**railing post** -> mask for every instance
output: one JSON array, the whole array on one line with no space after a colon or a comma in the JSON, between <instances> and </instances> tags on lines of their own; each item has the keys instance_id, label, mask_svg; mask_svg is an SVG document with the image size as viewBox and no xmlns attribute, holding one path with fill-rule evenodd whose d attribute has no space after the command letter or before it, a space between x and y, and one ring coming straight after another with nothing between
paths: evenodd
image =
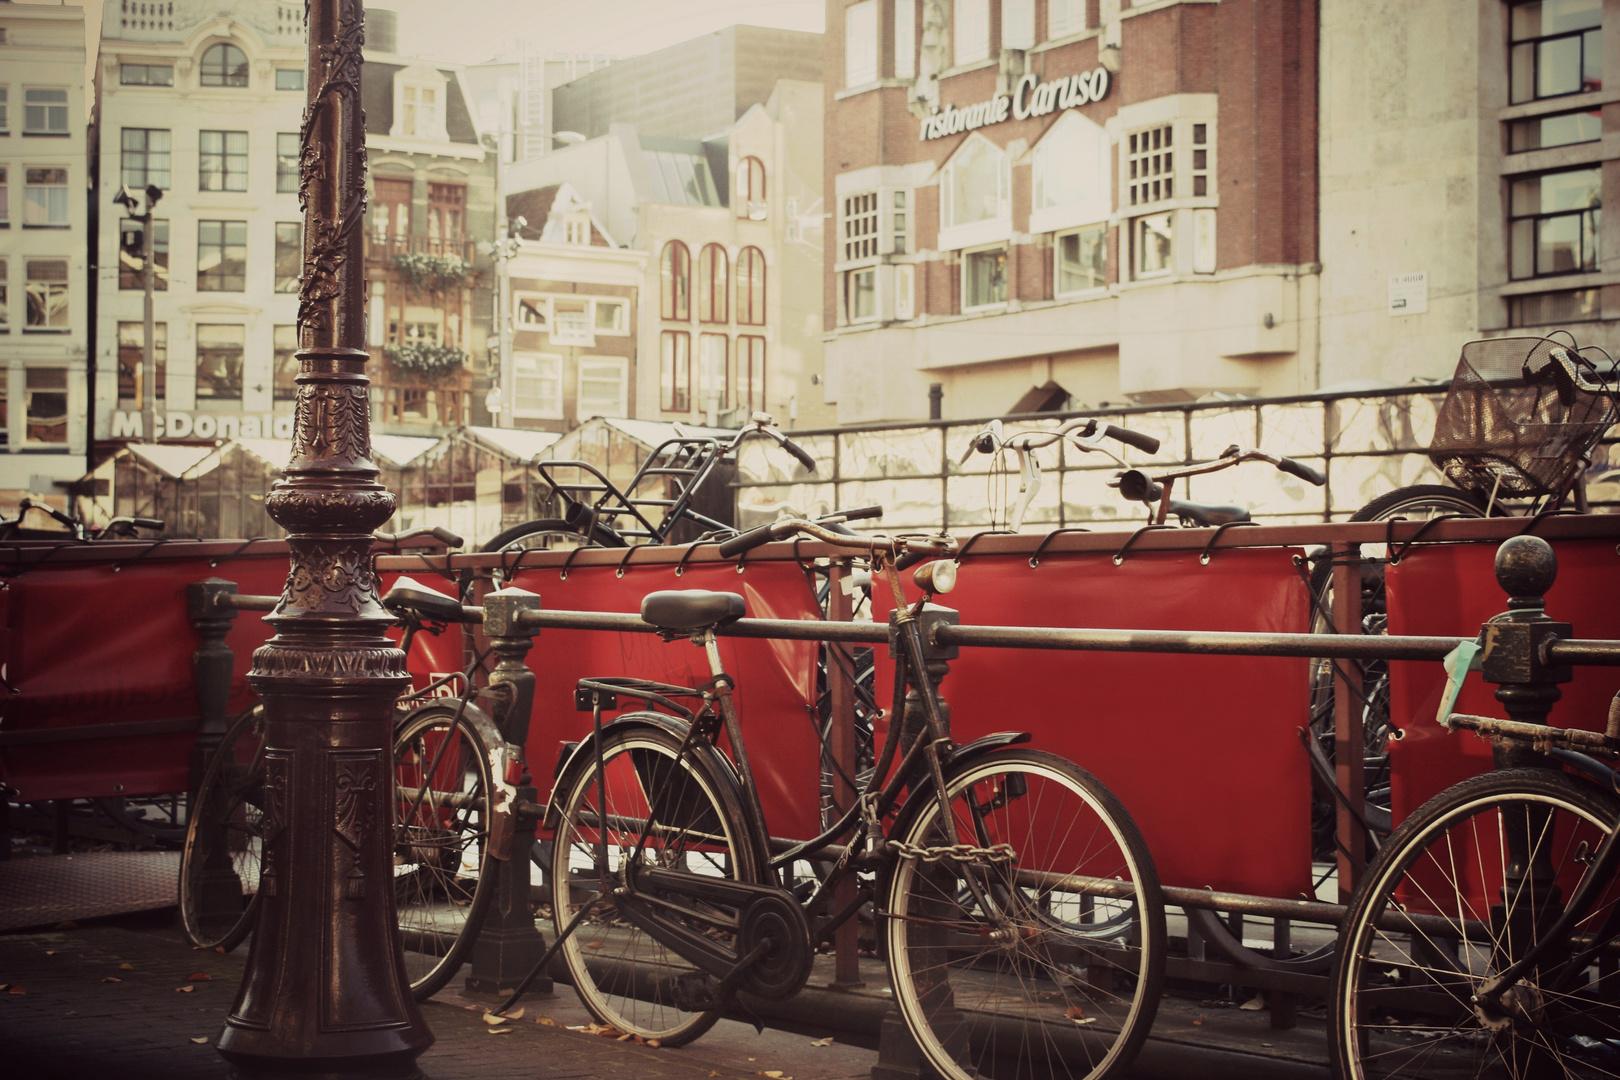
<instances>
[{"instance_id":1,"label":"railing post","mask_svg":"<svg viewBox=\"0 0 1620 1080\"><path fill-rule=\"evenodd\" d=\"M504 995L514 988L540 958L545 946L530 907L531 851L536 835L536 818L525 814L515 818L505 859L497 862L497 887L493 903L475 942L466 989L477 994ZM496 712L503 720L501 735L516 753L512 759L521 770L514 797L517 804L536 802L536 795L523 753L531 717L536 675L524 662L539 631L519 625L520 612L541 610L541 597L520 588L505 588L485 594L483 632L490 640L499 660L489 679L490 689L504 688L509 697ZM531 988L549 994L551 981L543 976Z\"/></svg>"},{"instance_id":2,"label":"railing post","mask_svg":"<svg viewBox=\"0 0 1620 1080\"><path fill-rule=\"evenodd\" d=\"M365 134L361 98L364 28L363 0L306 0L308 87L301 137L299 198L305 214L302 280L298 314L300 364L290 463L265 499L266 510L287 532L292 564L280 602L267 619L276 635L256 652L249 681L264 702L261 877L258 915L243 981L217 1046L238 1072L249 1076L418 1077L415 1058L434 1041L408 988L395 909L392 736L396 697L410 682L403 653L385 636L393 618L382 606L371 558L371 533L392 515L395 504L371 459L364 288Z\"/></svg>"},{"instance_id":3,"label":"railing post","mask_svg":"<svg viewBox=\"0 0 1620 1080\"><path fill-rule=\"evenodd\" d=\"M1366 844L1361 822L1365 813L1365 738L1363 720L1363 669L1360 661L1329 659L1334 707L1334 752L1335 782L1344 799L1335 801L1336 816L1338 903L1349 904L1358 876L1358 866L1365 866ZM1360 635L1363 628L1362 566L1360 544L1335 542L1330 547L1333 606L1331 614L1335 631L1341 635Z\"/></svg>"},{"instance_id":4,"label":"railing post","mask_svg":"<svg viewBox=\"0 0 1620 1080\"><path fill-rule=\"evenodd\" d=\"M854 719L854 698L851 674L854 669L852 649L839 643L826 641L823 645L828 702L829 753L834 767L832 771L832 816L834 820L852 806L857 796L853 781L858 767ZM836 930L834 936L835 969L833 985L841 989L854 989L863 985L859 973L859 920L852 917ZM850 622L853 614L852 597L843 589L850 572L848 559L834 559L829 567L828 622ZM856 883L853 876L846 876L837 883L832 899L832 910L841 912L855 899Z\"/></svg>"},{"instance_id":5,"label":"railing post","mask_svg":"<svg viewBox=\"0 0 1620 1080\"><path fill-rule=\"evenodd\" d=\"M224 641L234 623L237 609L221 601L237 592L236 584L216 577L187 584L187 612L201 642L193 655L193 667L200 721L192 755L190 792L197 792L204 771L227 728L231 678L234 666L234 653Z\"/></svg>"}]
</instances>

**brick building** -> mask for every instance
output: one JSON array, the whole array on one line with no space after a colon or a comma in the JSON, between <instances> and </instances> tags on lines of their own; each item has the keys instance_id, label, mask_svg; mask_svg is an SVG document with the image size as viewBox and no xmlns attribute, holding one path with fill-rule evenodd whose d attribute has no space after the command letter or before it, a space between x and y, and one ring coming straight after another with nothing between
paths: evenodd
<instances>
[{"instance_id":1,"label":"brick building","mask_svg":"<svg viewBox=\"0 0 1620 1080\"><path fill-rule=\"evenodd\" d=\"M827 0L824 184L831 210L825 241L826 396L842 423L927 416L930 385L940 384L946 417L1117 403L1186 400L1214 391L1287 394L1315 387L1317 285L1317 5L1280 0Z\"/></svg>"}]
</instances>

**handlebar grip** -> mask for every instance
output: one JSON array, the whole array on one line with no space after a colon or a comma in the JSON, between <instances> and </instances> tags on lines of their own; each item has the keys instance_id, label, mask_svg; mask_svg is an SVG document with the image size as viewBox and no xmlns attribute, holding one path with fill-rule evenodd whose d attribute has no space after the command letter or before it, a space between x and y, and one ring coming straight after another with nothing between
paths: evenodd
<instances>
[{"instance_id":1,"label":"handlebar grip","mask_svg":"<svg viewBox=\"0 0 1620 1080\"><path fill-rule=\"evenodd\" d=\"M737 556L771 541L774 523L751 529L719 544L719 553L722 557L729 558Z\"/></svg>"},{"instance_id":2,"label":"handlebar grip","mask_svg":"<svg viewBox=\"0 0 1620 1080\"><path fill-rule=\"evenodd\" d=\"M911 549L900 555L894 562L895 570L901 572L925 561L939 558L942 554L937 551L930 551Z\"/></svg>"},{"instance_id":3,"label":"handlebar grip","mask_svg":"<svg viewBox=\"0 0 1620 1080\"><path fill-rule=\"evenodd\" d=\"M164 520L144 517L135 517L128 519L131 525L140 528L155 530L162 530L165 526Z\"/></svg>"},{"instance_id":4,"label":"handlebar grip","mask_svg":"<svg viewBox=\"0 0 1620 1080\"><path fill-rule=\"evenodd\" d=\"M861 520L881 517L883 513L883 507L879 504L838 511L835 516L841 516L847 521Z\"/></svg>"},{"instance_id":5,"label":"handlebar grip","mask_svg":"<svg viewBox=\"0 0 1620 1080\"><path fill-rule=\"evenodd\" d=\"M448 547L461 548L464 544L464 539L460 536L443 527L434 527L431 531L432 536Z\"/></svg>"},{"instance_id":6,"label":"handlebar grip","mask_svg":"<svg viewBox=\"0 0 1620 1080\"><path fill-rule=\"evenodd\" d=\"M1324 486L1327 481L1325 476L1320 472L1309 466L1290 458L1283 457L1278 460L1278 468L1282 471L1292 474L1316 486Z\"/></svg>"},{"instance_id":7,"label":"handlebar grip","mask_svg":"<svg viewBox=\"0 0 1620 1080\"><path fill-rule=\"evenodd\" d=\"M1161 444L1160 440L1152 436L1115 425L1110 424L1105 433L1109 437L1150 454L1158 452Z\"/></svg>"},{"instance_id":8,"label":"handlebar grip","mask_svg":"<svg viewBox=\"0 0 1620 1080\"><path fill-rule=\"evenodd\" d=\"M792 455L811 473L816 472L816 461L813 456L788 437L779 435L781 447Z\"/></svg>"}]
</instances>

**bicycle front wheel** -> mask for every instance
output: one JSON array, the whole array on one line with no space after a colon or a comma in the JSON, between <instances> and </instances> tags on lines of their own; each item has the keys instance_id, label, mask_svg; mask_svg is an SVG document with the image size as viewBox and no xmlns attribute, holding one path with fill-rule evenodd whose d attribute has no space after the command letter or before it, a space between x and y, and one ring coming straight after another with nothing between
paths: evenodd
<instances>
[{"instance_id":1,"label":"bicycle front wheel","mask_svg":"<svg viewBox=\"0 0 1620 1080\"><path fill-rule=\"evenodd\" d=\"M744 817L734 781L699 747L680 755L681 740L664 729L630 725L604 729L600 772L594 757L559 785L560 818L554 836L551 879L557 932L561 933L583 908L591 908L560 948L576 990L589 1012L600 1022L670 1047L686 1043L708 1031L720 1013L693 1001L692 992L702 990L705 979L687 960L619 915L601 890L623 880L631 858L646 866L756 882L757 866L742 824ZM728 949L735 949L736 912L698 902L687 928ZM605 839L606 864L600 862Z\"/></svg>"},{"instance_id":2,"label":"bicycle front wheel","mask_svg":"<svg viewBox=\"0 0 1620 1080\"><path fill-rule=\"evenodd\" d=\"M1429 1078L1614 1077L1620 1050L1620 983L1613 923L1620 886L1607 881L1569 935L1551 943L1538 962L1493 1002L1478 993L1487 982L1547 936L1605 836L1620 823L1620 801L1594 786L1545 768L1496 771L1464 781L1424 804L1396 831L1368 870L1351 904L1343 927L1332 1009L1332 1052L1339 1077L1398 1077ZM1514 863L1528 863L1533 873L1515 872Z\"/></svg>"},{"instance_id":3,"label":"bicycle front wheel","mask_svg":"<svg viewBox=\"0 0 1620 1080\"><path fill-rule=\"evenodd\" d=\"M395 902L405 966L413 993L420 1001L439 991L461 967L495 891L496 861L490 847L489 797L492 787L488 753L482 739L468 723L457 721L455 707L432 704L404 717L396 727L394 750L394 868Z\"/></svg>"},{"instance_id":4,"label":"bicycle front wheel","mask_svg":"<svg viewBox=\"0 0 1620 1080\"><path fill-rule=\"evenodd\" d=\"M186 937L197 947L234 949L249 933L256 910L263 853L264 773L263 756L264 714L262 706L255 706L235 719L208 763L193 802L182 855L177 903Z\"/></svg>"},{"instance_id":5,"label":"bicycle front wheel","mask_svg":"<svg viewBox=\"0 0 1620 1080\"><path fill-rule=\"evenodd\" d=\"M964 863L948 849L934 793L918 792L925 805L898 839L906 845L887 888L883 930L895 1002L924 1055L946 1080L977 1078L1100 1078L1127 1067L1149 1032L1159 1002L1166 951L1165 913L1157 879L1146 845L1122 805L1099 781L1072 763L1044 752L1014 749L974 759L947 777L949 802L960 841L981 850Z\"/></svg>"}]
</instances>

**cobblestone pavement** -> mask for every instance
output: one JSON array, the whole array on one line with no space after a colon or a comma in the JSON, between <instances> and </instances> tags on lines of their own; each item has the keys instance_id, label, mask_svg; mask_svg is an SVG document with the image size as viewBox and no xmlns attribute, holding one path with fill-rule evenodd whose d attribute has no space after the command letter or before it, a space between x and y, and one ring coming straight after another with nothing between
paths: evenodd
<instances>
[{"instance_id":1,"label":"cobblestone pavement","mask_svg":"<svg viewBox=\"0 0 1620 1080\"><path fill-rule=\"evenodd\" d=\"M42 933L0 935L0 1071L10 1080L223 1080L230 1072L213 1047L234 997L245 962L245 947L230 955L192 950L162 917L150 916ZM586 1022L571 990L564 986L555 995L526 998L524 1019L504 1025L510 1033L492 1034L478 1003L448 991L422 1009L438 1042L419 1059L424 1073L433 1080L473 1077L483 1080L625 1078L640 1080L755 1080L769 1072L795 1080L832 1080L867 1076L876 1055L872 1051L838 1045L814 1046L811 1038L770 1031L760 1036L749 1026L725 1022L693 1045L677 1049L655 1049L568 1030L567 1025ZM536 1023L541 1016L555 1020L556 1028Z\"/></svg>"}]
</instances>

